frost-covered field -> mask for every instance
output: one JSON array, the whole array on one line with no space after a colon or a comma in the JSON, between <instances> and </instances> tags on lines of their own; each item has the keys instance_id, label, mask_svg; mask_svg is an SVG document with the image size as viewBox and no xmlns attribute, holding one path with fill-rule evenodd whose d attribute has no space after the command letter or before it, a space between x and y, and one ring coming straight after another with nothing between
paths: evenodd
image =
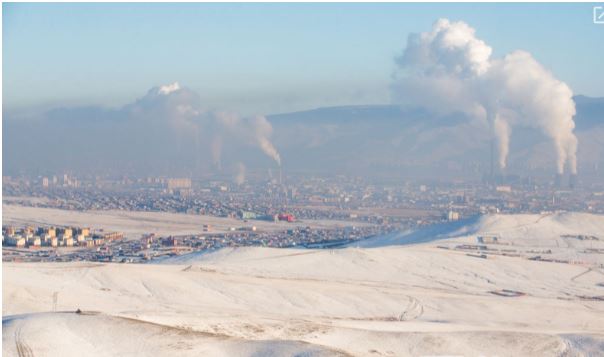
<instances>
[{"instance_id":1,"label":"frost-covered field","mask_svg":"<svg viewBox=\"0 0 604 357\"><path fill-rule=\"evenodd\" d=\"M69 356L90 355L192 355L354 355L363 356L452 355L543 356L604 354L604 302L596 299L604 295L604 255L598 252L604 244L604 217L584 214L492 216L366 241L363 248L351 247L335 250L315 250L254 248L224 249L213 253L182 256L159 264L135 265L76 263L29 264L9 263L3 265L3 351L5 355ZM485 260L452 248L460 244L475 244L477 235L487 234L499 236L501 248L526 252L548 249L558 258L571 258L583 265L528 260L523 256L490 255ZM601 240L582 240L560 236L578 234L596 236ZM521 293L517 296L508 297L495 294L505 289ZM79 308L86 314L54 313L50 311L74 311Z\"/></svg>"},{"instance_id":2,"label":"frost-covered field","mask_svg":"<svg viewBox=\"0 0 604 357\"><path fill-rule=\"evenodd\" d=\"M129 238L138 239L143 234L152 232L160 235L176 235L199 234L203 233L203 225L211 225L213 232L226 232L232 227L236 228L256 226L258 230L268 231L285 230L295 226L321 228L344 227L352 224L348 222L331 220L307 220L290 223L286 222L273 222L258 220L251 220L247 222L236 219L201 215L159 212L145 212L110 210L88 211L72 211L50 208L31 207L4 203L2 208L3 224L11 224L16 226L33 224L46 225L65 225L91 227L93 229L103 229L107 231L121 231ZM366 224L354 222L354 225L359 226Z\"/></svg>"}]
</instances>

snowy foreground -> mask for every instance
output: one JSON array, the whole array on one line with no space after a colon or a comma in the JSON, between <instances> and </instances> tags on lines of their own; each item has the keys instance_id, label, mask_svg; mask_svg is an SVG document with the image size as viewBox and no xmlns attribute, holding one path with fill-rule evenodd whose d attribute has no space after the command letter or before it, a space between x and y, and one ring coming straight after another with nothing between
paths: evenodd
<instances>
[{"instance_id":1,"label":"snowy foreground","mask_svg":"<svg viewBox=\"0 0 604 357\"><path fill-rule=\"evenodd\" d=\"M515 356L604 355L604 217L585 214L540 215L489 216L366 241L356 246L334 250L271 249L261 248L224 249L213 253L185 255L159 264L137 265L76 263L3 264L3 354L9 356L162 356L314 355L399 356L416 355ZM478 235L498 236L498 243L488 245L496 254L481 255L458 249L462 244L476 244ZM573 263L528 260L535 255ZM577 235L594 236L599 239L577 239Z\"/></svg>"}]
</instances>

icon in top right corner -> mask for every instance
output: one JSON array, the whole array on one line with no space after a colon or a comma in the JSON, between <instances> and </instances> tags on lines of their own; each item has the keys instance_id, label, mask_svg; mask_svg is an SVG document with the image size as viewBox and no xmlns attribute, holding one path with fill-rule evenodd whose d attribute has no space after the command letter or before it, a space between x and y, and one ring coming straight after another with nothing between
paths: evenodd
<instances>
[{"instance_id":1,"label":"icon in top right corner","mask_svg":"<svg viewBox=\"0 0 604 357\"><path fill-rule=\"evenodd\" d=\"M604 24L604 6L594 6L593 9L593 20L594 24Z\"/></svg>"}]
</instances>

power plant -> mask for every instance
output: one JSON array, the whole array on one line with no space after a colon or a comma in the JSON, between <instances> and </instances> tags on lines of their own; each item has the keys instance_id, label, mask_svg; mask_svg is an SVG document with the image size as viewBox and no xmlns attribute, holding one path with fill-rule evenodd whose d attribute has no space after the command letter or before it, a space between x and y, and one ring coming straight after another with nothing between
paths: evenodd
<instances>
[{"instance_id":1,"label":"power plant","mask_svg":"<svg viewBox=\"0 0 604 357\"><path fill-rule=\"evenodd\" d=\"M577 183L577 174L575 173L571 173L569 177L569 186L572 190L573 189L576 187Z\"/></svg>"},{"instance_id":2,"label":"power plant","mask_svg":"<svg viewBox=\"0 0 604 357\"><path fill-rule=\"evenodd\" d=\"M568 188L572 189L576 188L577 184L577 176L579 176L575 173L570 173L568 179ZM557 173L555 177L554 186L557 188L563 188L564 186L564 175L560 173Z\"/></svg>"}]
</instances>

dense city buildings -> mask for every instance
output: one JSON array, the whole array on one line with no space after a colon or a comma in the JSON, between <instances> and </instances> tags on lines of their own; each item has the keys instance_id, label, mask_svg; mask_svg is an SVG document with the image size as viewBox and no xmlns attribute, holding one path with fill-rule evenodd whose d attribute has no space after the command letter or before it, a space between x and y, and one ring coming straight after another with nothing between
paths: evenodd
<instances>
[{"instance_id":1,"label":"dense city buildings","mask_svg":"<svg viewBox=\"0 0 604 357\"><path fill-rule=\"evenodd\" d=\"M604 212L604 188L593 184L585 188L576 184L576 178L565 188L560 180L540 182L530 179L485 180L481 182L372 182L365 179L343 176L320 177L288 175L285 183L282 177L251 176L247 182L238 184L220 177L202 180L157 177L137 178L78 177L71 173L51 177L3 177L4 202L17 205L78 211L103 211L108 210L174 213L235 219L242 222L218 233L211 224L199 223L199 234L176 236L156 236L156 232L148 231L141 237L125 237L123 233L111 231L111 227L95 227L96 231L85 227L39 226L3 226L3 260L79 260L139 262L192 251L216 249L231 246L305 247L337 247L370 237L446 221L456 221L487 213L538 213L564 211ZM283 222L292 224L291 228L264 230L249 222ZM335 220L344 222L343 227L317 228L313 222Z\"/></svg>"}]
</instances>

